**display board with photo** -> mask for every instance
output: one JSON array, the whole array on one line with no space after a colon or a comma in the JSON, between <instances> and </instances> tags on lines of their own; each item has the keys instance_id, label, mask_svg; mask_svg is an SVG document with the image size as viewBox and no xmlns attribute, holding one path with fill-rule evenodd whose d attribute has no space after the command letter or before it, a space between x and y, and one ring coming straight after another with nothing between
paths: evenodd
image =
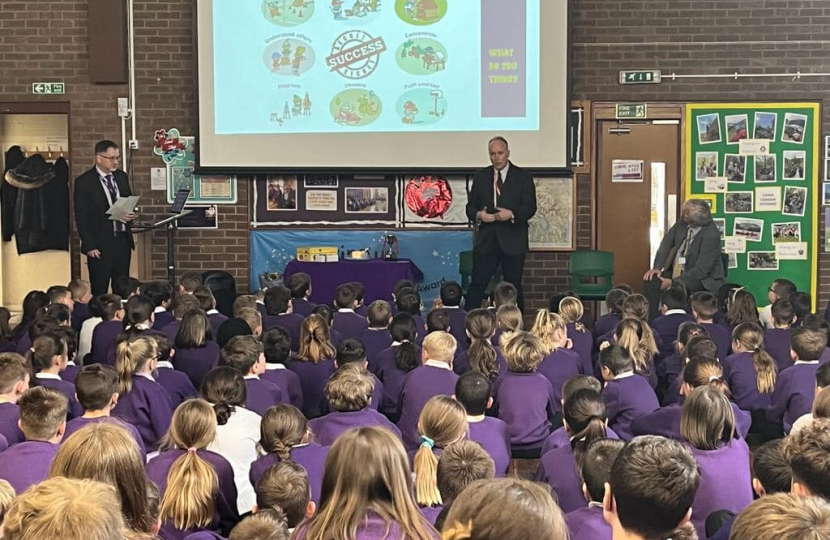
<instances>
[{"instance_id":1,"label":"display board with photo","mask_svg":"<svg viewBox=\"0 0 830 540\"><path fill-rule=\"evenodd\" d=\"M771 280L779 274L791 279L799 290L810 292L815 302L816 290L818 206L822 204L830 205L830 183L824 190L819 182L823 175L822 168L826 161L830 172L830 140L819 136L819 103L768 103L703 103L687 105L686 131L686 198L705 198L712 201L713 219L731 246L746 241L746 250L728 254L728 281L744 285L760 300L765 299ZM725 191L716 190L709 179L713 176L727 179ZM745 139L768 140L761 152L754 151Z\"/></svg>"}]
</instances>

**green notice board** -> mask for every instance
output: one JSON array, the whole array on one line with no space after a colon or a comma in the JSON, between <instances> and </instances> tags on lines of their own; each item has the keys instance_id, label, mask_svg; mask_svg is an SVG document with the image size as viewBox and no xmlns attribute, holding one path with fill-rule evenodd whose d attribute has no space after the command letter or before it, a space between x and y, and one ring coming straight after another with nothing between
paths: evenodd
<instances>
[{"instance_id":1,"label":"green notice board","mask_svg":"<svg viewBox=\"0 0 830 540\"><path fill-rule=\"evenodd\" d=\"M794 282L799 291L810 291L815 311L817 278L818 219L821 194L819 183L819 105L815 103L702 103L686 105L686 198L704 198L711 201L714 217L722 231L725 252L729 254L728 282L738 283L748 288L761 306L767 304L767 291L774 278L785 278Z\"/></svg>"}]
</instances>

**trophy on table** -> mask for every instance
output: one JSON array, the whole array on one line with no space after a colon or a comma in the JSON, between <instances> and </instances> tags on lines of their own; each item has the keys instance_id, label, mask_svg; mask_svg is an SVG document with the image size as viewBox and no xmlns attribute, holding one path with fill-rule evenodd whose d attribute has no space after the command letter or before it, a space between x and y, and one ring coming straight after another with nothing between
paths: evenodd
<instances>
[{"instance_id":1,"label":"trophy on table","mask_svg":"<svg viewBox=\"0 0 830 540\"><path fill-rule=\"evenodd\" d=\"M399 252L399 245L397 236L389 234L384 236L384 242L382 250L382 258L388 260L393 260L398 258Z\"/></svg>"}]
</instances>

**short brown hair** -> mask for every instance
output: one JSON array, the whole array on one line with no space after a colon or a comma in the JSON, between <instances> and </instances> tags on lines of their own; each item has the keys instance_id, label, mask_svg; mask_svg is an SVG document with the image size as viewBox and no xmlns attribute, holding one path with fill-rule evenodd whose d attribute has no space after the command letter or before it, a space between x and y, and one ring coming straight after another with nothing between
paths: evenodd
<instances>
[{"instance_id":1,"label":"short brown hair","mask_svg":"<svg viewBox=\"0 0 830 540\"><path fill-rule=\"evenodd\" d=\"M68 407L68 400L61 392L44 387L37 386L28 390L23 394L18 402L20 417L21 430L28 440L48 440L55 436L60 425L66 422L66 418Z\"/></svg>"},{"instance_id":2,"label":"short brown hair","mask_svg":"<svg viewBox=\"0 0 830 540\"><path fill-rule=\"evenodd\" d=\"M445 505L454 500L468 485L477 480L485 480L495 478L495 466L493 460L480 444L472 441L463 440L451 444L446 447L438 461L437 474L437 486Z\"/></svg>"},{"instance_id":3,"label":"short brown hair","mask_svg":"<svg viewBox=\"0 0 830 540\"><path fill-rule=\"evenodd\" d=\"M194 292L197 287L203 285L203 282L201 274L197 272L186 272L180 277L179 282L180 285L186 292L190 293Z\"/></svg>"},{"instance_id":4,"label":"short brown hair","mask_svg":"<svg viewBox=\"0 0 830 540\"><path fill-rule=\"evenodd\" d=\"M7 393L11 392L15 384L26 379L29 374L28 366L24 357L16 353L8 352L6 353L0 353L0 393Z\"/></svg>"},{"instance_id":5,"label":"short brown hair","mask_svg":"<svg viewBox=\"0 0 830 540\"><path fill-rule=\"evenodd\" d=\"M391 316L391 307L389 303L384 300L374 300L368 307L367 316L370 326L374 328L386 328L389 324Z\"/></svg>"},{"instance_id":6,"label":"short brown hair","mask_svg":"<svg viewBox=\"0 0 830 540\"><path fill-rule=\"evenodd\" d=\"M598 379L591 375L577 375L566 380L562 387L562 401L568 401L569 397L579 390L591 390L597 393L601 393L602 387Z\"/></svg>"},{"instance_id":7,"label":"short brown hair","mask_svg":"<svg viewBox=\"0 0 830 540\"><path fill-rule=\"evenodd\" d=\"M259 359L262 349L260 342L256 340L253 336L233 336L220 352L219 366L229 366L238 370L244 375L248 375L250 371Z\"/></svg>"},{"instance_id":8,"label":"short brown hair","mask_svg":"<svg viewBox=\"0 0 830 540\"><path fill-rule=\"evenodd\" d=\"M262 327L262 317L259 311L254 308L249 308L241 308L236 316L246 322L250 328L253 334L257 329Z\"/></svg>"},{"instance_id":9,"label":"short brown hair","mask_svg":"<svg viewBox=\"0 0 830 540\"><path fill-rule=\"evenodd\" d=\"M817 419L812 424L787 437L783 444L783 453L792 470L793 481L805 486L813 495L820 496L826 499L830 499L830 420Z\"/></svg>"},{"instance_id":10,"label":"short brown hair","mask_svg":"<svg viewBox=\"0 0 830 540\"><path fill-rule=\"evenodd\" d=\"M279 508L272 508L258 513L245 518L234 527L228 536L228 540L288 540L289 534L285 516Z\"/></svg>"},{"instance_id":11,"label":"short brown hair","mask_svg":"<svg viewBox=\"0 0 830 540\"><path fill-rule=\"evenodd\" d=\"M176 319L182 319L187 312L193 310L201 310L201 305L198 299L194 295L185 293L177 296L173 301L171 308L172 313Z\"/></svg>"},{"instance_id":12,"label":"short brown hair","mask_svg":"<svg viewBox=\"0 0 830 540\"><path fill-rule=\"evenodd\" d=\"M113 394L116 393L118 382L118 373L114 367L104 364L92 364L83 367L75 378L75 388L78 401L85 411L98 411L103 409L111 402Z\"/></svg>"},{"instance_id":13,"label":"short brown hair","mask_svg":"<svg viewBox=\"0 0 830 540\"><path fill-rule=\"evenodd\" d=\"M433 332L424 338L422 346L424 351L426 352L430 359L450 363L454 357L457 347L457 341L451 334L444 332Z\"/></svg>"},{"instance_id":14,"label":"short brown hair","mask_svg":"<svg viewBox=\"0 0 830 540\"><path fill-rule=\"evenodd\" d=\"M802 326L793 330L791 334L791 347L799 360L806 361L812 361L819 360L824 350L827 346L827 334L819 329Z\"/></svg>"},{"instance_id":15,"label":"short brown hair","mask_svg":"<svg viewBox=\"0 0 830 540\"><path fill-rule=\"evenodd\" d=\"M232 305L232 311L234 317L239 317L240 311L244 308L249 308L256 309L257 302L256 301L256 297L252 295L239 295L234 301Z\"/></svg>"},{"instance_id":16,"label":"short brown hair","mask_svg":"<svg viewBox=\"0 0 830 540\"><path fill-rule=\"evenodd\" d=\"M731 528L729 540L755 540L759 538L785 540L817 540L830 538L830 505L827 501L817 497L799 497L785 492L762 497L751 504L738 515Z\"/></svg>"},{"instance_id":17,"label":"short brown hair","mask_svg":"<svg viewBox=\"0 0 830 540\"><path fill-rule=\"evenodd\" d=\"M366 373L360 364L347 363L335 372L326 383L324 389L324 394L332 409L339 412L350 412L364 410L371 402L375 387L375 380L370 374Z\"/></svg>"},{"instance_id":18,"label":"short brown hair","mask_svg":"<svg viewBox=\"0 0 830 540\"><path fill-rule=\"evenodd\" d=\"M711 320L718 311L718 304L715 295L707 291L699 291L692 294L690 298L692 310L703 320Z\"/></svg>"},{"instance_id":19,"label":"short brown hair","mask_svg":"<svg viewBox=\"0 0 830 540\"><path fill-rule=\"evenodd\" d=\"M68 285L70 291L74 300L79 300L85 295L91 291L91 286L89 281L81 279L76 278L71 280Z\"/></svg>"},{"instance_id":20,"label":"short brown hair","mask_svg":"<svg viewBox=\"0 0 830 540\"><path fill-rule=\"evenodd\" d=\"M545 349L541 339L537 336L529 332L519 331L509 336L502 343L502 351L510 371L520 373L535 372L545 355Z\"/></svg>"},{"instance_id":21,"label":"short brown hair","mask_svg":"<svg viewBox=\"0 0 830 540\"><path fill-rule=\"evenodd\" d=\"M257 505L260 510L267 508L278 507L284 512L287 519L288 527L294 529L305 517L308 505L311 499L308 474L305 468L291 461L282 461L266 469L256 486L256 497Z\"/></svg>"},{"instance_id":22,"label":"short brown hair","mask_svg":"<svg viewBox=\"0 0 830 540\"><path fill-rule=\"evenodd\" d=\"M460 540L464 539L487 540L522 540L532 538L536 540L560 540L568 537L568 532L562 512L553 499L549 488L540 484L517 478L501 478L490 480L480 480L473 483L460 494L451 507L444 524L443 535L444 540ZM508 515L512 519L504 519Z\"/></svg>"}]
</instances>

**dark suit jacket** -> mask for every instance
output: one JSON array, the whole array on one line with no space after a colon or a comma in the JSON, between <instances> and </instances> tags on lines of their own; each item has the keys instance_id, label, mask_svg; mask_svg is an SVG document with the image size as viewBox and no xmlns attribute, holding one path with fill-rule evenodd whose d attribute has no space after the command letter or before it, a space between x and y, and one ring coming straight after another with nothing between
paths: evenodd
<instances>
[{"instance_id":1,"label":"dark suit jacket","mask_svg":"<svg viewBox=\"0 0 830 540\"><path fill-rule=\"evenodd\" d=\"M96 249L101 249L105 235L112 236L113 224L106 212L110 206L99 176L97 171L94 167L75 179L74 196L75 219L81 242L81 250L83 254ZM118 170L113 173L121 197L132 195L127 176L125 172ZM131 232L131 226L128 222L126 226L130 248L134 248L134 243Z\"/></svg>"},{"instance_id":2,"label":"dark suit jacket","mask_svg":"<svg viewBox=\"0 0 830 540\"><path fill-rule=\"evenodd\" d=\"M721 240L720 233L715 223L711 221L697 233L691 243L687 252L685 268L683 272L677 279L693 290L700 288L696 282L700 282L706 290L716 294L724 281L724 272L721 254ZM662 240L654 261L654 268L666 270L671 270L674 260L674 255L683 243L687 234L688 226L685 221L681 219L669 230Z\"/></svg>"},{"instance_id":3,"label":"dark suit jacket","mask_svg":"<svg viewBox=\"0 0 830 540\"><path fill-rule=\"evenodd\" d=\"M511 162L500 199L500 206L511 210L514 214L514 219L509 222L479 223L474 245L474 249L481 249L496 242L505 254L518 255L529 251L528 234L528 222L537 211L536 191L532 176ZM493 206L494 194L494 168L491 166L476 172L469 194L466 213L469 220L475 222L477 212L484 208Z\"/></svg>"}]
</instances>

